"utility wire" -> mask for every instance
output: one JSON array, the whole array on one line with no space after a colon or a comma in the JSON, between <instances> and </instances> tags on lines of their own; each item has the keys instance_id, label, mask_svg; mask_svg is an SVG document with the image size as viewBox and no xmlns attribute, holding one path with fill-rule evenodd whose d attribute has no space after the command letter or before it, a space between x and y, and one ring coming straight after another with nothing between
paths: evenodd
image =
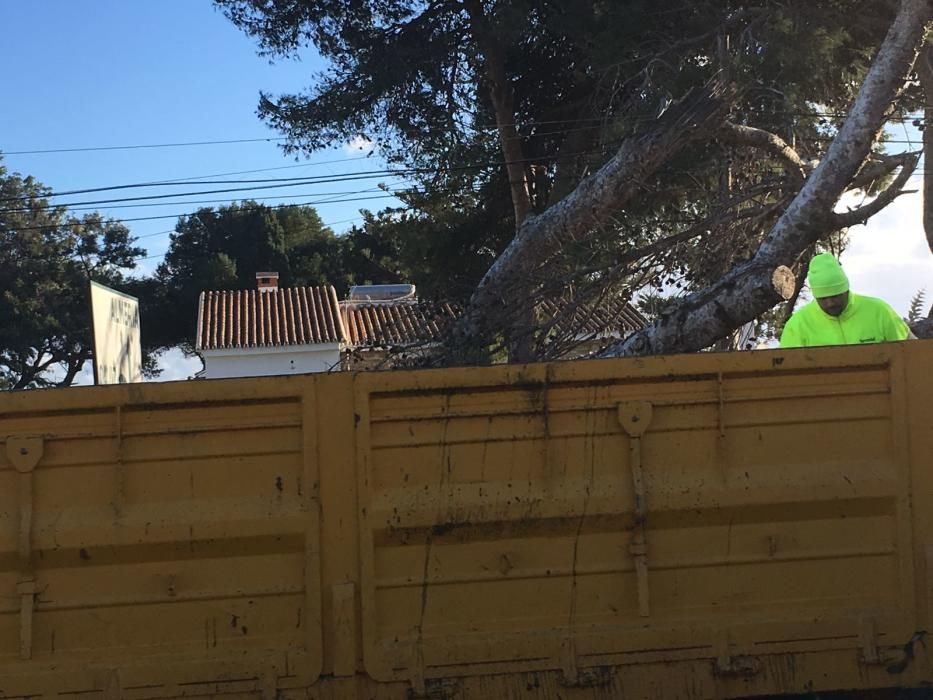
<instances>
[{"instance_id":1,"label":"utility wire","mask_svg":"<svg viewBox=\"0 0 933 700\"><path fill-rule=\"evenodd\" d=\"M396 175L391 171L383 169L340 174L336 175L254 179L182 181L155 183L134 183L56 192L35 196L28 195L0 198L0 202L4 202L52 198L72 195L160 186L180 186L230 184L279 183L266 187L248 187L235 189L155 195L117 200L100 200L103 202L132 201L132 199L150 199L236 191L242 191L308 184L329 184L351 180L366 179ZM72 202L59 205L64 206L98 203L99 202ZM398 176L404 176L408 172L402 171Z\"/></svg>"},{"instance_id":2,"label":"utility wire","mask_svg":"<svg viewBox=\"0 0 933 700\"><path fill-rule=\"evenodd\" d=\"M189 181L182 180L126 184L50 193L35 197L29 195L0 198L0 202L26 201L78 194L157 186L176 186L206 184L249 184L254 186L239 188L230 188L144 196L63 203L56 206L67 207L89 205L111 205L127 202L149 201L159 199L174 199L205 194L221 194L273 189L303 185L328 184L380 177L399 178L415 174L462 171L511 164L507 162L496 161L443 168L411 168L392 171L386 169L354 172L337 175L304 177ZM514 162L539 162L589 155L604 154L609 150L605 148L571 154L556 154L544 157L522 159ZM800 141L818 142L831 141L831 137L800 137ZM890 139L885 143L906 143L912 148L914 144L905 130L906 141ZM31 207L1 210L0 213L29 212ZM272 184L258 184L254 183L276 183ZM177 202L181 205L187 202Z\"/></svg>"},{"instance_id":3,"label":"utility wire","mask_svg":"<svg viewBox=\"0 0 933 700\"><path fill-rule=\"evenodd\" d=\"M381 177L398 178L421 174L448 173L524 163L538 163L591 155L605 155L609 150L605 148L574 153L525 158L514 161L488 161L444 168L410 168L393 170L387 169L351 172L334 175L281 178L240 179L232 180L209 180L190 178L173 180L123 184L48 193L35 196L27 195L0 198L0 202L26 201L82 194L151 187L192 185L277 183L263 186L145 196L133 198L61 203L57 206L73 206L177 197L283 187L308 184L329 184ZM800 136L797 140L801 142L820 143L833 141L833 137L812 137ZM884 144L905 144L913 149L914 142L909 137L905 139L886 139ZM5 210L6 212L31 211L31 208ZM619 139L609 143L620 143ZM245 173L255 171L239 171Z\"/></svg>"},{"instance_id":4,"label":"utility wire","mask_svg":"<svg viewBox=\"0 0 933 700\"><path fill-rule=\"evenodd\" d=\"M136 204L118 204L106 206L106 210L119 209L176 206L203 204L221 204L234 202L235 200L225 199L208 199L185 201L181 200L177 201L159 202ZM384 192L382 188L374 187L365 190L343 191L322 193L318 196L337 196L363 194L371 192ZM271 199L288 199L311 196L315 193L304 192L297 194L277 195L270 197L247 198L250 200L260 202L267 201ZM99 211L100 207L89 206L85 207L73 207L69 205L60 205L67 207L69 213L83 211ZM26 208L20 209L0 210L0 214L28 212L32 210ZM176 195L180 197L185 195Z\"/></svg>"},{"instance_id":5,"label":"utility wire","mask_svg":"<svg viewBox=\"0 0 933 700\"><path fill-rule=\"evenodd\" d=\"M37 196L28 195L0 198L0 202L25 201L70 195L167 185L190 185L273 183L278 183L274 185L146 196L133 198L65 203L58 205L63 206L128 201L243 191L308 184L327 184L380 177L403 177L416 174L450 173L525 163L539 163L551 160L561 160L574 157L605 154L607 150L606 146L602 148L565 154L525 158L513 161L486 161L444 168L404 168L395 170L385 169L353 172L334 175L281 178L270 178L230 180L207 180L125 184L48 193ZM621 143L621 140L608 143Z\"/></svg>"},{"instance_id":6,"label":"utility wire","mask_svg":"<svg viewBox=\"0 0 933 700\"><path fill-rule=\"evenodd\" d=\"M134 204L119 204L106 206L106 210L119 209L158 207L191 205L200 204L231 204L238 200L220 199L185 200ZM289 199L312 196L313 192L302 192L304 193L282 195L278 194L267 197L250 197L239 201L250 201L263 202L274 200ZM386 192L384 187L372 187L364 190L343 191L319 193L319 196L333 197L338 196ZM91 206L85 207L74 207L70 205L60 205L67 207L68 213L86 211L100 211L100 207ZM427 190L409 187L394 191L396 195L400 193L431 194ZM32 211L29 208L22 209L0 210L0 214ZM468 191L478 192L478 188L468 185ZM364 201L368 198L359 198L351 201ZM180 197L185 195L176 195Z\"/></svg>"},{"instance_id":7,"label":"utility wire","mask_svg":"<svg viewBox=\"0 0 933 700\"><path fill-rule=\"evenodd\" d=\"M348 199L320 200L276 206L261 205L272 209L309 206L314 204L351 203L355 201L366 201L395 198L391 193L386 195L361 198L357 200ZM195 215L197 212L182 212L173 214L154 216L125 218L117 221L119 223L138 221L145 221L169 219ZM46 230L64 226L79 226L84 224L80 220L71 222L64 222L53 225L12 227L8 230L20 232L25 231Z\"/></svg>"},{"instance_id":8,"label":"utility wire","mask_svg":"<svg viewBox=\"0 0 933 700\"><path fill-rule=\"evenodd\" d=\"M286 140L286 137L268 137L262 138L218 140L165 143L149 144L138 144L111 146L98 146L40 149L9 151L2 152L5 155L26 155L107 151L133 150L146 149L186 147L264 142L274 142Z\"/></svg>"},{"instance_id":9,"label":"utility wire","mask_svg":"<svg viewBox=\"0 0 933 700\"><path fill-rule=\"evenodd\" d=\"M45 148L2 151L2 155L25 155L111 151L205 146L287 141L289 137L277 137L273 136L237 139L138 144L52 148ZM512 126L518 128L544 125L601 122L606 121L605 116L584 118L525 121L518 121L503 125L487 124L470 125L472 129L494 131L503 126ZM845 112L822 110L777 112L785 116L843 118L849 116ZM903 115L889 118L889 122L906 121L916 121L921 112L907 113Z\"/></svg>"}]
</instances>

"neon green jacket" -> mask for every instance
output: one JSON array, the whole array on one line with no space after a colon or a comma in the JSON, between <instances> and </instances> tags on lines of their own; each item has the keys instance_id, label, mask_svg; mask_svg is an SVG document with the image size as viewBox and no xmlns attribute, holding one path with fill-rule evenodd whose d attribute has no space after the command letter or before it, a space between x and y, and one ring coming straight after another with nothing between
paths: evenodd
<instances>
[{"instance_id":1,"label":"neon green jacket","mask_svg":"<svg viewBox=\"0 0 933 700\"><path fill-rule=\"evenodd\" d=\"M849 304L838 318L824 312L814 300L794 313L785 326L780 339L780 347L784 348L873 343L905 340L910 332L908 326L887 303L880 299L849 293Z\"/></svg>"}]
</instances>

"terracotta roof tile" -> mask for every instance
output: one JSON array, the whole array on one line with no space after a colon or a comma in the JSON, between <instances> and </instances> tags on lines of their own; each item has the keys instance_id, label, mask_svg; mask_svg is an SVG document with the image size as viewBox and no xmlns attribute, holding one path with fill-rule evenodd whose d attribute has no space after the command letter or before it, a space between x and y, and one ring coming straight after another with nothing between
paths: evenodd
<instances>
[{"instance_id":1,"label":"terracotta roof tile","mask_svg":"<svg viewBox=\"0 0 933 700\"><path fill-rule=\"evenodd\" d=\"M448 303L437 303L405 301L401 302L345 302L339 304L346 329L349 345L358 347L403 346L440 341L452 322L460 315L460 308Z\"/></svg>"},{"instance_id":2,"label":"terracotta roof tile","mask_svg":"<svg viewBox=\"0 0 933 700\"><path fill-rule=\"evenodd\" d=\"M200 299L196 346L197 350L228 348L333 343L343 342L345 338L336 293L332 286L322 287L299 287L261 292L257 290L203 291Z\"/></svg>"},{"instance_id":3,"label":"terracotta roof tile","mask_svg":"<svg viewBox=\"0 0 933 700\"><path fill-rule=\"evenodd\" d=\"M257 290L204 291L200 298L196 346L197 350L334 343L342 343L351 347L390 347L439 342L463 309L454 304L408 300L398 301L338 301L333 286L284 288L261 292ZM624 335L647 325L644 317L629 304L622 302L601 302L591 309L576 309L561 319L561 302L546 301L538 307L546 314L555 318L558 330L574 336L620 332Z\"/></svg>"}]
</instances>

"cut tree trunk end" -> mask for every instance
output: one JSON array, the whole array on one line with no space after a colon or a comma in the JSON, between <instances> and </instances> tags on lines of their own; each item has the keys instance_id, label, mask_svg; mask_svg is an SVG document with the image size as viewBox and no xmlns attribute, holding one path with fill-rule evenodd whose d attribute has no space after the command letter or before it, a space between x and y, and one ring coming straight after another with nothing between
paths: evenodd
<instances>
[{"instance_id":1,"label":"cut tree trunk end","mask_svg":"<svg viewBox=\"0 0 933 700\"><path fill-rule=\"evenodd\" d=\"M785 301L789 300L794 296L796 289L796 277L791 269L785 265L780 265L773 271L772 278L772 284L775 291L780 298Z\"/></svg>"}]
</instances>

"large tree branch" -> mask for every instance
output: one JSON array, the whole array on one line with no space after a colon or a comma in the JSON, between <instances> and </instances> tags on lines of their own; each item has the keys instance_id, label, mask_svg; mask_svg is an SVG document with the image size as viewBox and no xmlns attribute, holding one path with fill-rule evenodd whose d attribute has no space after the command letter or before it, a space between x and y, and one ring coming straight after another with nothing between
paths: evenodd
<instances>
[{"instance_id":1,"label":"large tree branch","mask_svg":"<svg viewBox=\"0 0 933 700\"><path fill-rule=\"evenodd\" d=\"M590 236L609 215L633 199L642 189L644 181L689 143L712 132L728 107L731 89L719 83L700 90L694 90L672 107L645 132L628 138L613 157L595 173L581 182L577 188L562 200L542 213L527 219L511 242L483 277L458 325L456 343L469 346L485 342L490 333L509 325L502 318L529 297L528 288L536 268L559 251L567 242Z\"/></svg>"},{"instance_id":2,"label":"large tree branch","mask_svg":"<svg viewBox=\"0 0 933 700\"><path fill-rule=\"evenodd\" d=\"M793 148L777 135L763 129L726 122L719 133L719 140L724 143L742 146L746 146L766 151L781 162L788 173L798 182L802 182L806 176L808 169L808 165Z\"/></svg>"},{"instance_id":3,"label":"large tree branch","mask_svg":"<svg viewBox=\"0 0 933 700\"><path fill-rule=\"evenodd\" d=\"M474 36L484 56L484 63L490 86L490 96L494 111L502 151L509 180L514 212L516 231L521 227L531 208L531 198L522 144L522 138L517 129L514 102L514 93L505 69L505 53L486 16L480 0L465 0L464 5L469 16Z\"/></svg>"},{"instance_id":4,"label":"large tree branch","mask_svg":"<svg viewBox=\"0 0 933 700\"><path fill-rule=\"evenodd\" d=\"M43 341L42 345L34 350L34 356L30 359L26 359L25 355L19 363L19 376L16 382L13 384L12 389L17 390L26 389L34 382L40 379L41 374L55 363L55 355L51 353L48 341Z\"/></svg>"},{"instance_id":5,"label":"large tree branch","mask_svg":"<svg viewBox=\"0 0 933 700\"><path fill-rule=\"evenodd\" d=\"M613 265L613 269L618 269L649 256L660 253L675 245L691 240L707 233L713 228L718 226L732 224L750 219L763 218L774 212L779 203L740 210L736 212L723 212L703 220L678 233L667 236L652 243L623 253Z\"/></svg>"},{"instance_id":6,"label":"large tree branch","mask_svg":"<svg viewBox=\"0 0 933 700\"><path fill-rule=\"evenodd\" d=\"M933 12L932 0L902 0L899 11L870 69L848 116L825 157L766 237L751 260L735 268L717 283L686 298L682 304L650 326L609 349L605 354L611 356L693 351L704 348L793 294L793 275L787 267L801 252L814 243L834 225L831 214L836 203L856 175L884 122L887 110L906 80ZM790 284L774 284L774 275L790 278Z\"/></svg>"},{"instance_id":7,"label":"large tree branch","mask_svg":"<svg viewBox=\"0 0 933 700\"><path fill-rule=\"evenodd\" d=\"M929 248L933 252L933 176L933 169L930 164L930 159L933 155L933 47L929 43L924 46L916 65L918 77L924 92L924 128L922 132L925 161L923 183L923 225Z\"/></svg>"},{"instance_id":8,"label":"large tree branch","mask_svg":"<svg viewBox=\"0 0 933 700\"><path fill-rule=\"evenodd\" d=\"M868 204L843 213L831 213L829 220L829 226L833 229L837 230L865 223L869 218L882 210L891 203L899 196L906 193L903 189L906 185L916 168L919 160L919 154L913 154L906 161L897 177L885 190L880 193Z\"/></svg>"},{"instance_id":9,"label":"large tree branch","mask_svg":"<svg viewBox=\"0 0 933 700\"><path fill-rule=\"evenodd\" d=\"M933 318L923 318L909 325L911 330L917 338L928 339L933 339Z\"/></svg>"},{"instance_id":10,"label":"large tree branch","mask_svg":"<svg viewBox=\"0 0 933 700\"><path fill-rule=\"evenodd\" d=\"M856 190L869 188L875 183L891 174L894 170L907 164L909 160L919 154L908 152L895 155L874 153L869 156L869 160L849 184L847 190Z\"/></svg>"},{"instance_id":11,"label":"large tree branch","mask_svg":"<svg viewBox=\"0 0 933 700\"><path fill-rule=\"evenodd\" d=\"M67 370L65 376L57 384L57 386L68 387L72 385L77 375L79 374L87 360L91 359L91 354L90 349L83 349L75 355L69 357L66 363Z\"/></svg>"}]
</instances>

